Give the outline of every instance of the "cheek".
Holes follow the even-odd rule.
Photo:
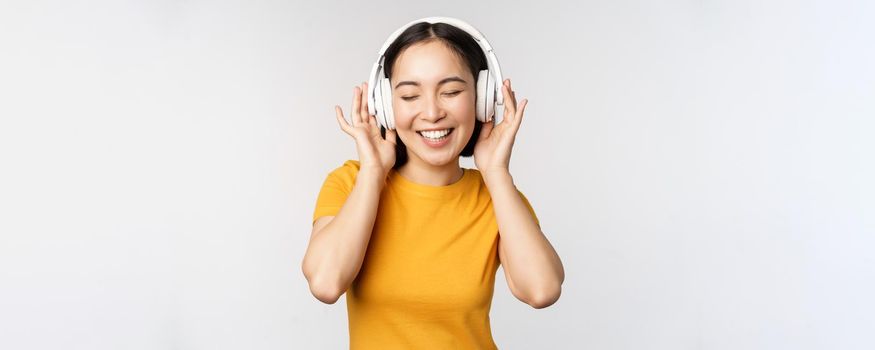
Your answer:
[[[393,104],[393,114],[394,116],[396,129],[402,129],[410,131],[414,122],[416,115],[420,112],[416,109],[414,104],[401,102],[403,103],[399,103]]]
[[[462,119],[461,123],[468,126],[469,128],[473,127],[476,117],[476,102],[473,97],[474,96],[470,96],[466,98],[460,98],[453,101],[450,108],[455,115]]]
[[[470,116],[471,123],[465,123],[468,124],[473,125],[473,120],[476,119],[476,103],[475,99],[472,95],[465,98],[459,99],[458,104],[456,111],[459,115]]]
[[[403,128],[409,128],[412,123],[414,113],[409,106],[402,103],[397,103],[393,103],[393,117],[394,115],[396,129]]]
[[[467,95],[445,100],[442,107],[446,111],[452,115],[462,117],[471,116],[471,122],[465,123],[472,127],[475,113],[476,103],[473,93]],[[393,98],[393,111],[396,129],[404,129],[409,130],[416,115],[420,112],[418,104]]]

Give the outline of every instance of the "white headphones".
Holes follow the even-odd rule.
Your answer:
[[[395,31],[386,41],[378,53],[378,59],[371,70],[368,86],[368,105],[369,113],[374,115],[379,124],[389,130],[395,129],[392,105],[392,88],[389,80],[386,76],[384,70],[384,54],[389,45],[405,30],[412,25],[423,22],[448,24],[463,30],[470,34],[480,46],[487,59],[488,69],[480,71],[477,78],[476,97],[476,118],[482,122],[490,122],[498,105],[503,106],[504,101],[502,92],[500,91],[503,81],[498,61],[490,45],[483,34],[472,26],[458,19],[446,17],[428,17],[410,22]]]

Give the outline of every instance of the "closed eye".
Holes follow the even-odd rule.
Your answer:
[[[417,96],[404,96],[400,98],[405,101],[410,101],[414,100],[419,97]],[[462,92],[461,90],[457,91],[454,91],[446,93],[443,94],[446,96],[451,96],[449,97],[455,96]]]

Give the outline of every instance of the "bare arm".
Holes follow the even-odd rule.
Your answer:
[[[335,303],[356,277],[361,267],[371,235],[379,202],[380,193],[385,183],[385,175],[380,172],[362,168],[356,178],[356,182],[349,196],[337,216],[319,218],[314,224],[313,231],[302,264],[302,271],[309,284],[311,293],[322,302],[329,304]]]
[[[565,277],[563,265],[558,255],[537,224],[519,195],[510,174],[505,172],[496,172],[484,177],[493,200],[493,205],[499,228],[499,255],[509,287],[515,297],[535,308],[543,308],[551,305],[557,301],[561,293],[561,287]]]
[[[352,190],[336,216],[319,218],[314,224],[309,244],[302,262],[302,271],[308,282],[311,293],[322,302],[332,304],[346,291],[359,272],[369,243],[379,203],[380,194],[386,183],[386,177],[395,162],[395,144],[397,135],[394,130],[387,130],[384,139],[381,135],[379,125],[374,115],[370,115],[367,106],[367,83],[353,88],[352,124],[347,122],[340,107],[335,105],[336,119],[343,132],[354,138],[360,159],[360,167]]]
[[[543,233],[534,217],[529,211],[514,183],[509,171],[510,156],[515,138],[520,126],[528,100],[523,98],[517,109],[516,98],[509,79],[505,79],[501,90],[505,99],[504,120],[497,125],[493,122],[484,124],[474,150],[475,164],[481,173],[491,196],[499,231],[499,258],[503,267],[508,285],[515,297],[535,308],[544,308],[556,302],[561,295],[561,287],[565,277],[564,268],[557,253]]]

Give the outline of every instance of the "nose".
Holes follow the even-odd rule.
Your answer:
[[[434,97],[427,97],[425,110],[423,114],[423,119],[428,121],[434,123],[444,118],[445,114],[443,109],[440,105],[438,100]]]

